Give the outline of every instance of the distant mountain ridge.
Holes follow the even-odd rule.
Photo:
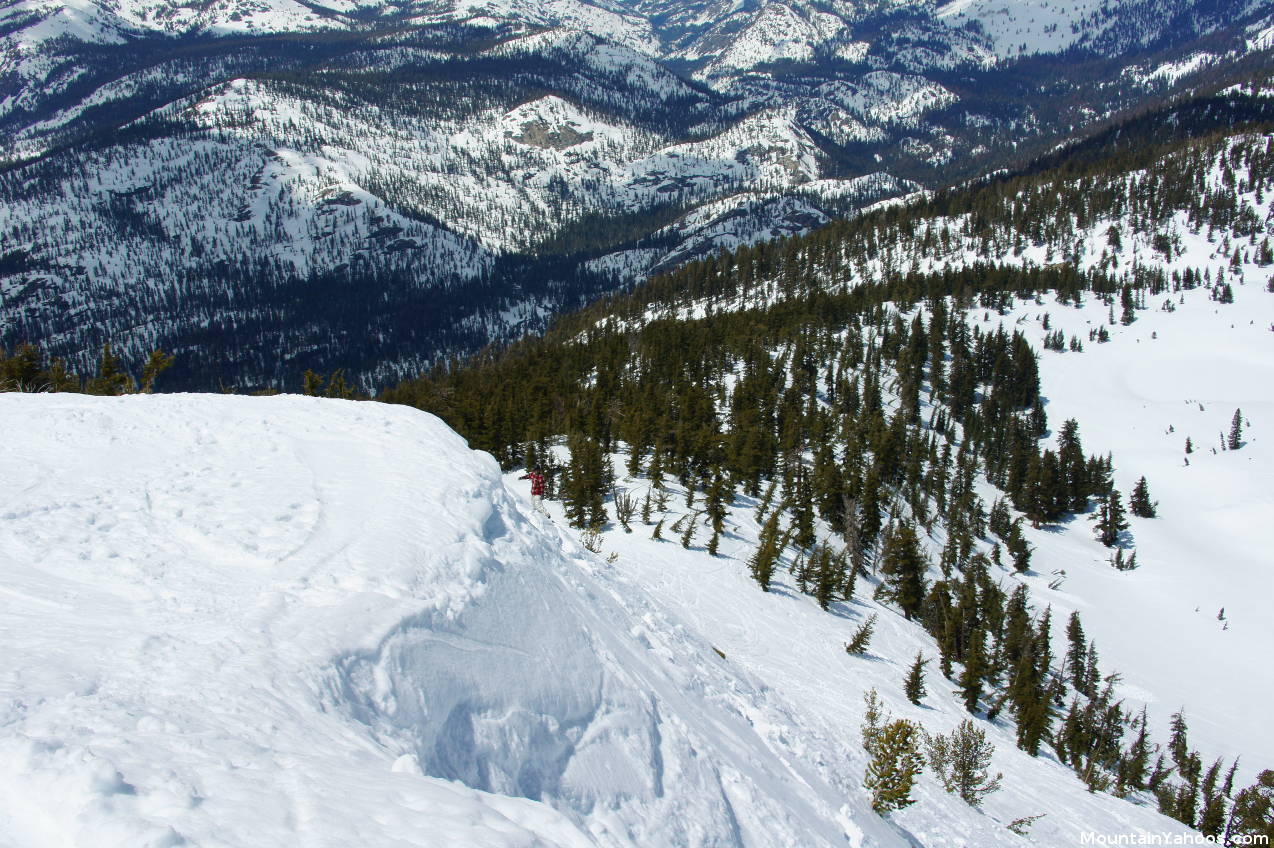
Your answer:
[[[802,232],[874,202],[1024,162],[1097,123],[1172,97],[1264,77],[1272,35],[1268,3],[1035,5],[1012,13],[995,3],[670,3],[656,2],[306,3],[274,0],[248,3],[12,3],[0,14],[0,287],[0,345],[33,340],[86,366],[106,338],[132,354],[158,345],[177,351],[180,385],[288,385],[306,368],[349,367],[369,386],[412,373],[437,358],[542,327],[552,315],[663,269],[725,249]]]

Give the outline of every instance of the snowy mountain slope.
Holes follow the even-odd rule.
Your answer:
[[[776,109],[723,122],[713,100],[639,56],[591,37],[557,32],[509,40],[469,58],[390,43],[361,48],[329,73],[342,84],[234,78],[151,112],[103,148],[55,155],[4,176],[4,255],[21,258],[6,282],[7,338],[39,338],[70,355],[93,350],[104,333],[127,353],[159,345],[196,353],[192,363],[210,381],[214,352],[237,380],[258,384],[287,379],[334,356],[365,373],[376,367],[381,381],[420,369],[442,350],[467,349],[532,328],[552,312],[598,290],[560,267],[528,270],[519,258],[564,235],[595,256],[604,247],[588,229],[597,216],[633,221],[616,227],[620,244],[662,228],[701,205],[736,196],[753,233],[802,231],[827,219],[817,199],[798,202],[807,211],[798,216],[767,201],[824,175],[826,153],[790,116]],[[693,221],[661,232],[664,257],[736,244],[727,233],[706,233]],[[343,310],[336,322],[359,320],[366,307],[378,314],[368,323],[334,331],[316,292],[334,288],[347,300],[367,297],[374,305]],[[887,178],[847,182],[838,194],[870,200],[897,189]],[[63,127],[75,117],[66,115],[15,134],[15,146],[39,147],[42,129]],[[373,355],[333,347],[338,336],[376,338]],[[690,138],[674,127],[699,112],[709,121]],[[271,337],[284,360],[263,362],[261,339]],[[647,268],[622,266],[621,285]],[[210,339],[196,313],[219,329]],[[106,93],[94,108],[111,108]],[[405,82],[387,85],[386,72]]]
[[[839,644],[862,610],[830,617],[789,596],[761,594],[743,577],[704,594],[695,578],[703,556],[620,536],[621,559],[609,567],[529,511],[502,486],[496,467],[428,416],[400,408],[284,397],[146,396],[117,399],[5,394],[0,416],[19,438],[0,457],[9,486],[0,509],[0,547],[5,557],[0,608],[8,662],[0,682],[1,820],[12,845],[119,845],[412,844],[556,845],[1022,845],[1001,826],[1009,817],[1052,809],[1030,844],[1073,844],[1077,830],[1172,829],[1153,812],[1083,790],[1064,769],[1002,747],[997,765],[1017,778],[985,816],[925,785],[922,802],[889,826],[866,808],[856,736],[861,690],[893,677],[892,664],[916,646],[911,626],[890,618],[885,653],[874,660],[846,658]],[[930,726],[955,719],[961,707],[942,693],[923,717]],[[737,550],[756,529],[741,522]],[[840,668],[831,687],[811,683]]]
[[[1042,340],[1041,317],[1047,312],[1053,330],[1085,340],[1091,328],[1109,326],[1110,342],[1087,344],[1081,353],[1041,350],[1041,378],[1053,422],[1076,419],[1090,449],[1115,455],[1117,488],[1127,494],[1144,474],[1159,505],[1156,519],[1131,518],[1130,542],[1138,556],[1138,569],[1121,573],[1109,567],[1111,552],[1095,541],[1087,516],[1059,528],[1028,533],[1036,552],[1029,584],[1037,602],[1053,604],[1055,614],[1078,610],[1105,663],[1121,672],[1122,693],[1132,703],[1144,703],[1165,737],[1169,715],[1184,706],[1195,742],[1214,755],[1242,758],[1241,773],[1249,779],[1274,758],[1274,730],[1257,706],[1274,699],[1274,677],[1258,672],[1260,655],[1274,647],[1274,625],[1266,611],[1274,586],[1269,552],[1274,544],[1274,443],[1269,436],[1274,407],[1274,294],[1265,289],[1266,272],[1233,287],[1234,303],[1220,304],[1202,287],[1171,298],[1174,309],[1148,308],[1130,326],[1108,325],[1108,307],[1095,300],[1081,308],[1023,302],[1002,316],[991,313],[983,327],[1029,328]],[[1228,431],[1236,408],[1248,423],[1240,451],[1222,451],[1217,434]],[[1202,266],[1212,258],[1212,247],[1202,238],[1186,247],[1181,260]],[[1187,437],[1194,443],[1194,454],[1183,451]]]
[[[926,681],[930,694],[921,707],[906,702],[900,684],[917,652],[930,656],[933,643],[916,625],[885,605],[863,598],[833,605],[830,615],[797,588],[785,556],[770,593],[759,591],[745,564],[756,548],[760,528],[755,519],[756,500],[741,496],[732,503],[719,555],[704,551],[705,527],[687,550],[670,534],[659,540],[650,538],[650,527],[636,522],[630,535],[614,524],[600,538],[601,554],[615,559],[616,579],[634,590],[652,593],[691,629],[706,635],[730,663],[793,703],[792,727],[765,727],[775,737],[814,732],[835,741],[836,758],[824,750],[806,749],[805,757],[854,773],[865,764],[856,732],[862,721],[862,695],[875,688],[892,714],[916,721],[930,733],[947,733],[967,715],[955,687],[931,669]],[[992,768],[1005,774],[1004,789],[990,796],[984,810],[976,812],[943,791],[930,775],[919,781],[916,804],[890,817],[913,845],[966,846],[1002,844],[1073,845],[1086,833],[1189,833],[1146,806],[1087,791],[1070,770],[1050,757],[1031,758],[1015,748],[1011,726],[997,722],[986,726],[997,749]],[[847,657],[843,647],[871,615],[877,615],[877,631],[866,657]],[[670,481],[668,520],[693,513],[681,508],[682,487]],[[621,476],[616,490],[642,496],[650,484],[646,478]],[[1012,821],[1045,812],[1022,839],[1004,829]],[[567,526],[559,504],[548,504],[559,526]],[[616,470],[623,468],[624,454],[611,457]],[[512,473],[505,483],[526,492]],[[837,756],[856,765],[839,766]]]
[[[1237,20],[1269,13],[1261,2],[1216,3],[1209,0],[1166,3],[1159,0],[1142,0],[1120,4],[1115,8],[1095,0],[1034,0],[1007,2],[1003,0],[952,0],[938,8],[937,17],[951,25],[971,28],[988,38],[995,52],[1001,59],[1017,55],[1060,52],[1073,47],[1116,53],[1165,41],[1179,40],[1184,33],[1206,33],[1222,29]]]
[[[375,267],[384,276],[409,276],[416,287],[436,287],[489,274],[497,254],[527,249],[588,212],[634,213],[671,202],[683,207],[753,186],[755,191],[779,191],[818,176],[817,147],[788,121],[758,116],[713,138],[675,145],[630,124],[611,123],[554,95],[508,107],[500,104],[448,119],[417,120],[399,110],[348,98],[319,104],[288,91],[238,79],[199,99],[167,109],[152,120],[182,123],[192,134],[179,142],[165,137],[63,162],[62,188],[54,198],[16,182],[3,214],[9,237],[2,251],[28,255],[30,268],[9,289],[25,321],[44,323],[51,341],[78,348],[78,335],[94,326],[115,334],[134,321],[113,296],[165,299],[207,286],[187,280],[216,278],[247,262],[280,279],[306,279]],[[134,343],[152,344],[185,315],[173,310],[155,318]],[[57,319],[67,301],[95,317],[90,325]],[[122,213],[134,221],[112,239]],[[129,284],[139,275],[145,286]]]
[[[0,693],[3,798],[0,814],[10,845],[120,845],[427,844],[570,845],[840,844],[847,827],[862,844],[902,844],[800,757],[794,742],[759,735],[746,716],[782,724],[784,703],[712,656],[710,647],[636,591],[624,593],[599,563],[519,507],[504,490],[491,458],[473,454],[433,418],[403,409],[289,398],[151,397],[120,400],[5,395],[0,415],[24,436],[2,459],[11,487],[2,506],[0,622],[8,648]]]
[[[1079,41],[1083,33],[1079,25],[1089,15],[1102,8],[1103,4],[1094,0],[1039,0],[1035,2],[1004,3],[999,0],[952,0],[938,9],[938,17],[955,25],[968,25],[973,23],[992,40],[997,55],[1006,56],[1024,53],[1055,52]]]
[[[1159,518],[1132,518],[1125,555],[1135,549],[1139,567],[1131,572],[1111,568],[1112,551],[1094,540],[1092,512],[1024,532],[1034,551],[1030,573],[1021,578],[1005,568],[1005,579],[1026,582],[1038,606],[1050,605],[1057,620],[1078,610],[1106,665],[1121,676],[1118,692],[1129,704],[1144,705],[1161,737],[1173,712],[1185,708],[1196,741],[1210,756],[1243,757],[1239,772],[1249,779],[1274,758],[1274,737],[1260,705],[1274,696],[1270,675],[1252,672],[1274,646],[1274,630],[1265,609],[1274,586],[1267,553],[1274,545],[1273,467],[1267,428],[1274,402],[1274,290],[1268,246],[1274,234],[1267,159],[1274,136],[1256,132],[1179,148],[1144,168],[1055,179],[978,200],[977,215],[923,217],[900,228],[880,227],[870,253],[850,252],[848,277],[829,277],[826,286],[878,282],[909,273],[925,274],[992,264],[1041,271],[1061,268],[1114,274],[1109,295],[1077,298],[1071,293],[995,298],[966,307],[973,326],[985,331],[1024,332],[1036,348],[1052,443],[1063,421],[1075,419],[1089,451],[1114,454],[1116,488],[1126,496],[1144,475],[1159,506]],[[639,321],[701,318],[710,312],[765,308],[785,298],[774,285],[757,285],[747,297],[651,305]],[[1223,449],[1236,409],[1243,412],[1245,445],[1237,452]],[[989,226],[987,210],[999,202],[1018,212],[1009,218]],[[1119,302],[1123,283],[1137,292],[1126,324]],[[1066,213],[1035,217],[1035,200]],[[982,495],[989,504],[1004,495],[987,484]],[[1121,212],[1101,211],[1109,198]],[[1060,351],[1045,342],[1058,333]]]
[[[15,0],[0,7],[0,72],[17,72],[30,81],[38,80],[38,69],[68,45],[120,45],[147,37],[171,38],[192,35],[220,37],[285,33],[306,33],[349,29],[354,21],[346,15],[357,5],[339,0],[329,4],[289,0],[213,0],[197,4],[154,0],[127,0],[113,3],[102,0]]]

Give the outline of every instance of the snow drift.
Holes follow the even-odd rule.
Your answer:
[[[0,831],[4,845],[641,845],[842,844],[863,839],[849,813],[888,845],[899,837],[792,754],[762,739],[739,704],[763,705],[768,697],[637,592],[623,597],[598,576],[606,566],[518,507],[489,456],[474,453],[437,419],[405,408],[281,397],[0,395],[0,422],[10,437],[0,452],[0,631],[7,654],[0,675]]]

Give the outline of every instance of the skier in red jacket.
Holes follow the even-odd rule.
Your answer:
[[[546,489],[545,475],[540,467],[536,466],[526,474],[521,476],[519,479],[529,479],[531,482],[531,492],[533,508],[544,515],[548,514],[546,509],[543,504],[543,499]]]

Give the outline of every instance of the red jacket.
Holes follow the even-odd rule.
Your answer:
[[[543,496],[545,493],[545,477],[541,472],[535,471],[531,471],[518,479],[531,479],[531,496]]]

